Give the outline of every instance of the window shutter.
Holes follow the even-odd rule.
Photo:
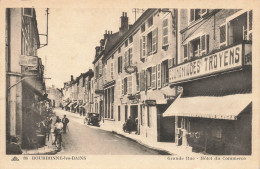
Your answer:
[[[161,64],[158,64],[157,67],[157,87],[158,89],[161,88]]]
[[[168,31],[169,33],[168,26],[168,18],[164,20],[163,21],[163,26],[162,31],[163,31],[162,33],[163,37],[162,35],[163,40],[162,38],[163,46],[169,45],[168,44]]]
[[[125,51],[124,62],[124,67],[128,66],[127,65],[128,57],[128,51]]]
[[[99,75],[102,75],[102,62],[103,61],[99,60]]]
[[[117,63],[118,67],[118,75],[120,72],[120,57],[118,57],[117,61],[118,59],[118,65]]]
[[[173,58],[169,59],[168,60],[168,68],[174,67],[173,66]]]
[[[154,54],[157,50],[158,38],[158,28],[157,28],[153,30],[152,33],[152,51]]]
[[[124,95],[124,79],[122,80],[121,89],[121,95]]]
[[[145,89],[145,79],[146,81],[145,76],[145,70],[142,70],[140,74],[140,91],[144,91]]]
[[[206,38],[205,42],[206,40],[205,44],[206,42],[206,54],[210,53],[209,52],[209,35],[207,33]]]
[[[141,37],[144,38],[142,40],[143,44],[142,51],[143,52],[142,55],[144,58],[146,55],[146,37],[145,36]]]
[[[252,40],[252,18],[253,20],[252,16],[253,18],[252,13],[252,9],[250,12],[249,10],[248,17],[248,32],[249,30],[248,35],[248,40]]]
[[[190,9],[190,21],[191,23],[194,19],[195,21],[194,10],[194,9]]]
[[[152,89],[156,89],[156,74],[157,74],[156,70],[156,66],[153,66],[152,69]]]
[[[114,77],[114,66],[112,61],[111,64],[111,69],[110,67],[111,71],[111,78],[113,81]]]
[[[142,42],[142,38],[140,38],[140,59],[144,58],[143,57],[142,52],[142,44],[143,46]]]
[[[187,58],[188,54],[187,56],[188,50],[187,49],[187,45],[186,43],[183,47],[184,53],[183,51],[184,55],[184,58]]]
[[[132,94],[132,76],[129,76],[127,77],[127,81],[128,85],[127,83],[128,91],[127,93],[129,94]]]
[[[199,56],[207,54],[206,53],[206,35],[202,35],[200,38],[200,49]]]
[[[140,73],[137,73],[136,76],[136,91],[139,92],[140,90]]]
[[[129,48],[129,65],[132,65],[132,48]]]

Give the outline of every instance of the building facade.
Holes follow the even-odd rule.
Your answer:
[[[44,69],[41,60],[37,55],[37,51],[40,47],[40,43],[36,16],[36,12],[34,8],[8,8],[6,11],[6,136],[16,136],[19,138],[19,142],[24,148],[28,143],[30,139],[32,139],[35,134],[34,124],[40,118],[42,111],[40,102],[44,100],[45,84],[43,75]]]
[[[53,108],[58,107],[62,107],[63,101],[62,103],[63,94],[61,89],[55,88],[55,87],[53,84],[51,87],[47,87],[46,90],[46,94],[48,94],[48,98],[52,101],[50,101],[51,105]]]
[[[169,81],[171,87],[179,86],[183,88],[182,95],[176,99],[166,112],[164,116],[176,116],[175,127],[176,142],[180,145],[189,146],[195,151],[202,151],[212,154],[251,154],[252,120],[252,19],[252,11],[229,9],[181,9],[179,12],[179,18],[180,22],[179,27],[180,31],[179,40],[179,54],[177,65],[169,70]]]

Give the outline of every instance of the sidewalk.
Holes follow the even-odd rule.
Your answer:
[[[57,153],[57,148],[54,144],[53,146],[52,144],[55,138],[53,133],[50,133],[49,140],[49,142],[47,137],[44,139],[46,139],[45,142],[45,146],[41,147],[37,149],[22,149],[23,153],[23,155],[53,155]]]
[[[183,146],[178,146],[174,143],[168,142],[158,142],[150,140],[140,135],[136,135],[135,132],[130,133],[132,134],[126,133],[120,128],[116,128],[114,125],[110,125],[106,123],[102,123],[101,121],[100,125],[100,129],[113,132],[114,133],[121,136],[125,137],[142,145],[149,148],[160,152],[163,154],[168,154],[181,156],[185,156],[190,155],[193,157],[199,157],[203,155],[203,154],[192,152],[191,148],[181,147]]]

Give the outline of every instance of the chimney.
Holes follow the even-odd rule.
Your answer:
[[[96,56],[99,54],[100,48],[99,46],[96,46],[95,50],[96,48]]]
[[[71,75],[71,81],[74,81],[73,75]]]
[[[104,39],[107,39],[110,35],[109,31],[106,30],[104,35]]]
[[[121,33],[123,33],[127,31],[129,26],[128,23],[129,25],[128,20],[127,13],[125,12],[123,12],[121,18],[121,25],[120,29],[119,29]]]

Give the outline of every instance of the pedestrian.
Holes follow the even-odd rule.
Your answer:
[[[63,126],[63,132],[66,133],[67,125],[69,122],[69,120],[66,116],[65,114],[62,120]]]
[[[57,119],[57,121],[54,128],[55,140],[53,144],[54,145],[55,145],[58,137],[60,137],[60,142],[62,142],[62,136],[61,136],[63,128],[63,122],[62,124],[61,119]]]
[[[21,148],[19,144],[18,143],[18,137],[12,136],[7,136],[6,142],[7,140],[6,147],[6,154],[17,154],[15,155],[21,154],[23,153]]]

